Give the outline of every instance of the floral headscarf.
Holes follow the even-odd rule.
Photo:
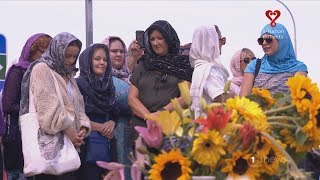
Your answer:
[[[112,68],[112,75],[116,77],[125,81],[130,84],[130,82],[129,80],[132,74],[131,70],[128,67],[128,56],[127,49],[124,42],[120,37],[116,36],[110,36],[106,38],[101,42],[104,44],[109,48],[110,48],[110,41],[111,39],[115,39],[119,40],[123,44],[125,52],[125,59],[124,63],[121,67],[120,69]]]

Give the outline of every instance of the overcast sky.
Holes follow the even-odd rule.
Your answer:
[[[224,60],[224,64],[229,70],[229,63],[232,56],[236,51],[244,47],[251,48],[258,58],[263,56],[263,52],[256,41],[264,25],[271,22],[265,15],[265,10],[281,10],[281,17],[276,21],[285,25],[290,33],[292,41],[294,40],[293,22],[288,12],[285,7],[275,0],[257,1],[190,1],[177,0],[165,1],[145,1],[123,0],[113,1],[93,0],[93,25],[94,31],[93,36],[94,42],[101,42],[103,38],[109,35],[116,35],[123,38],[128,48],[130,43],[135,37],[135,30],[144,30],[155,21],[161,19],[167,20],[176,30],[180,38],[181,44],[191,42],[194,29],[200,25],[204,25],[217,24],[228,41],[222,50]],[[85,33],[85,0],[80,0],[32,1],[0,0],[0,33],[5,35],[7,39],[8,66],[14,61],[19,58],[22,48],[27,39],[32,35],[39,32],[44,32],[52,36],[62,32],[70,32],[79,38],[83,42],[84,48],[86,43]],[[296,22],[297,32],[297,49],[298,59],[304,62],[308,67],[310,76],[314,82],[320,83],[319,59],[316,52],[318,52],[320,39],[319,34],[320,2],[316,1],[308,1],[286,0],[285,3],[292,12]]]

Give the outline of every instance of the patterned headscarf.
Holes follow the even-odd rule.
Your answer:
[[[180,46],[180,41],[176,32],[172,26],[166,21],[162,20],[158,20],[151,25],[145,32],[145,42],[144,42],[146,53],[144,56],[143,64],[144,68],[148,71],[152,71],[154,70],[172,75],[179,79],[184,80],[191,82],[191,80],[193,69],[191,68],[188,56],[184,56],[178,55]],[[164,56],[160,56],[155,53],[152,48],[150,41],[150,36],[151,32],[156,29],[160,31],[167,43],[169,49],[168,54]]]
[[[111,75],[112,68],[109,64],[111,64],[108,47],[103,44],[98,43],[92,45],[86,49],[81,53],[79,58],[80,70],[80,76],[76,80],[79,88],[84,98],[85,104],[85,109],[86,113],[105,114],[111,110],[115,107],[115,87],[113,83],[112,74]],[[96,79],[93,69],[92,65],[92,61],[94,50],[99,48],[104,49],[106,53],[107,61],[108,66],[107,67],[106,71],[102,77]]]
[[[112,75],[116,77],[125,81],[130,84],[130,82],[129,80],[132,74],[131,70],[128,67],[128,54],[127,49],[124,42],[120,37],[116,36],[109,36],[103,40],[102,43],[106,45],[109,49],[110,47],[110,39],[115,39],[119,40],[123,44],[125,52],[125,59],[124,63],[121,67],[120,69],[112,68]]]
[[[21,88],[21,91],[20,116],[29,112],[29,96],[30,78],[32,70],[35,65],[39,63],[45,63],[53,70],[62,76],[66,75],[73,74],[76,69],[75,66],[70,67],[66,67],[64,66],[65,54],[66,49],[68,46],[72,41],[76,41],[81,51],[82,42],[73,35],[67,32],[63,32],[55,36],[51,41],[48,48],[42,55],[40,59],[32,63],[31,63],[23,77]]]

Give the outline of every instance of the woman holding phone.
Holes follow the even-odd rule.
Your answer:
[[[178,55],[180,46],[180,41],[176,32],[172,26],[166,21],[162,20],[158,20],[151,25],[145,32],[145,39],[144,43],[145,49],[145,54],[141,56],[130,79],[131,84],[128,99],[129,106],[131,107],[133,113],[132,126],[146,126],[147,115],[152,114],[156,115],[158,111],[165,110],[172,111],[173,107],[169,100],[177,97],[182,105],[186,105],[181,96],[178,87],[178,83],[182,81],[191,82],[191,79],[193,70],[190,65],[189,59],[185,56]],[[139,136],[135,131],[131,137],[131,145],[133,145],[134,140]]]

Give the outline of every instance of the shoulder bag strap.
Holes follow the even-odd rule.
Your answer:
[[[256,76],[257,76],[260,70],[261,64],[261,59],[258,58],[256,64],[254,76],[253,84],[254,84]]]

